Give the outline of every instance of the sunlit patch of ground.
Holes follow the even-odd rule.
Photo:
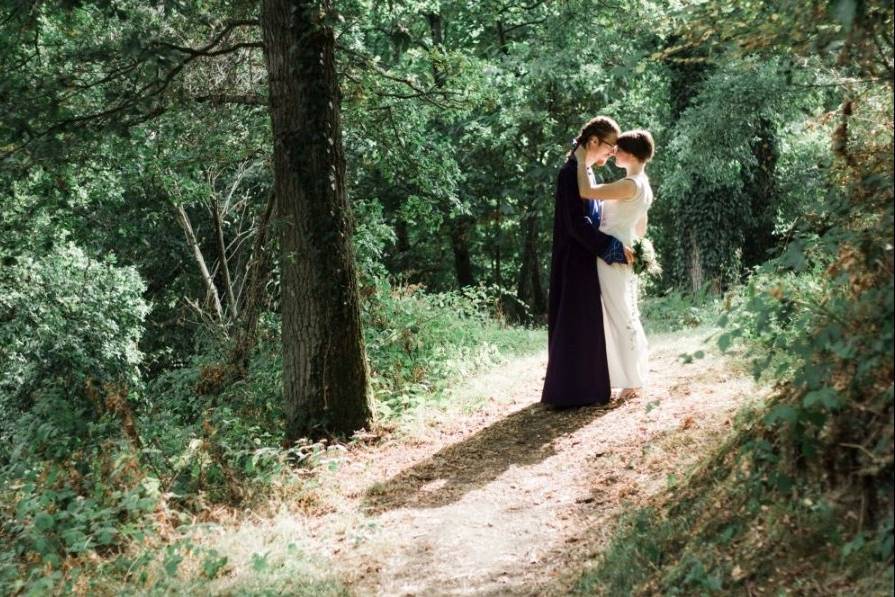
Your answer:
[[[685,366],[678,357],[681,353],[705,350],[706,330],[651,337],[651,386],[642,396],[622,404],[557,412],[545,410],[538,404],[547,354],[517,359],[486,374],[469,379],[441,406],[418,411],[412,421],[393,431],[334,455],[331,465],[318,469],[318,494],[327,507],[315,509],[284,506],[279,514],[263,519],[248,516],[238,524],[218,529],[200,540],[229,557],[228,571],[211,587],[222,593],[262,585],[267,569],[257,570],[259,553],[281,567],[303,561],[303,573],[323,579],[335,577],[359,595],[565,595],[587,561],[604,548],[619,515],[625,510],[643,504],[687,471],[729,425],[736,409],[762,394],[747,375],[713,352]],[[277,589],[284,589],[282,573],[274,573]]]

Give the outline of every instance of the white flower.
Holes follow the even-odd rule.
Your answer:
[[[662,268],[658,261],[656,253],[652,243],[649,238],[644,238],[634,241],[633,250],[635,255],[634,270],[637,275],[645,274],[651,277],[659,277],[662,273]]]

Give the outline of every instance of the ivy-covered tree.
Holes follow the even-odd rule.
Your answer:
[[[294,440],[320,429],[349,433],[368,424],[371,414],[368,402],[368,373],[361,325],[350,216],[345,187],[345,169],[340,112],[340,97],[334,53],[335,37],[328,19],[333,18],[331,2],[266,0],[262,12],[273,136],[274,186],[282,229],[281,250],[283,367],[287,439]]]

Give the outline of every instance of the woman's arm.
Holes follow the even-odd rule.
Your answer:
[[[648,221],[648,217],[645,213],[642,218],[638,221],[635,227],[635,233],[638,237],[643,238],[646,234],[647,227]]]
[[[588,177],[584,160],[579,159],[577,163],[577,178],[580,197],[585,200],[593,199],[606,200],[626,200],[632,198],[636,192],[636,185],[631,179],[622,179],[613,183],[592,186]]]

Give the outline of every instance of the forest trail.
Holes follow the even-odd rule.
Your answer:
[[[761,394],[749,375],[714,352],[687,365],[680,361],[679,354],[704,349],[705,329],[651,337],[651,387],[643,396],[615,406],[554,412],[538,405],[547,353],[518,359],[469,380],[454,390],[447,407],[420,413],[415,422],[377,440],[351,447],[317,473],[320,484],[316,491],[325,507],[285,511],[268,519],[247,520],[214,539],[215,548],[228,555],[232,572],[217,580],[214,589],[226,593],[242,588],[254,574],[249,556],[296,553],[306,561],[305,574],[336,579],[357,595],[566,595],[574,585],[583,567],[605,548],[619,514],[646,503],[711,449],[740,406]]]

